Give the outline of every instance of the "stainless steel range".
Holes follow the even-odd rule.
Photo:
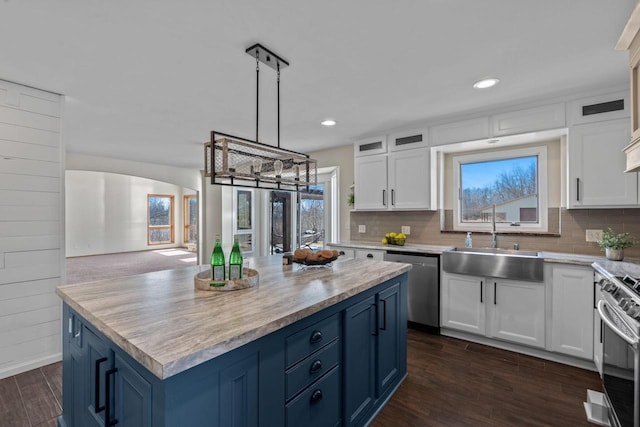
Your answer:
[[[640,340],[640,281],[628,275],[615,275],[620,272],[612,272],[594,266],[603,277],[600,281],[602,293],[602,299],[598,304],[597,308],[602,321],[603,361],[602,377],[604,393],[610,409],[609,414],[609,420],[613,426],[628,427],[640,427],[640,354],[639,350]]]

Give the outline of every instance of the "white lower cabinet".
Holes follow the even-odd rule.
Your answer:
[[[484,278],[473,276],[454,274],[443,272],[441,276],[441,326],[447,328],[484,335],[485,331]]]
[[[530,282],[454,274],[443,272],[441,284],[441,327],[483,335],[507,341],[541,348],[545,347],[545,284],[541,282]]]
[[[381,250],[358,249],[355,249],[355,258],[358,259],[370,259],[382,261],[384,258],[385,251]]]
[[[546,264],[545,276],[551,278],[552,294],[552,328],[551,347],[552,351],[586,359],[592,359],[594,347],[594,313],[593,309],[594,271],[590,266],[582,266],[555,264]]]

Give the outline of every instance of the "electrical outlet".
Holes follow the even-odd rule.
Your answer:
[[[410,236],[410,226],[402,226],[401,229],[401,233],[402,233],[408,236],[409,234]]]
[[[597,242],[601,240],[602,236],[603,230],[591,229],[587,229],[586,232],[586,241],[589,242]]]
[[[366,225],[362,225],[362,224],[358,226],[358,232],[361,233],[366,233]]]

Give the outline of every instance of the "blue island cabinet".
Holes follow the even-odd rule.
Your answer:
[[[126,427],[213,426],[247,427],[350,426],[365,426],[387,401],[406,375],[407,277],[405,273],[229,352],[162,380],[154,375],[66,304],[63,310],[65,330],[63,345],[63,413],[58,420],[59,427],[110,426]]]

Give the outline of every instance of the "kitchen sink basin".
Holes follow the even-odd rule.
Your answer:
[[[454,248],[443,253],[442,259],[444,272],[472,275],[530,281],[543,281],[543,259],[538,252],[490,248]]]

